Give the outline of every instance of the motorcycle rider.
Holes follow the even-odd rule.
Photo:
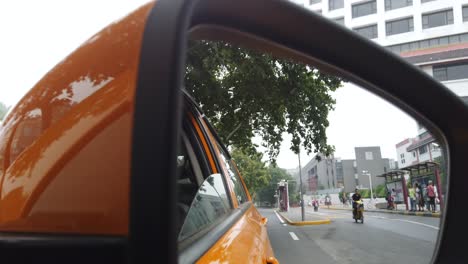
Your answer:
[[[361,200],[361,196],[359,192],[359,189],[357,188],[356,187],[355,192],[352,196],[353,205],[352,203],[353,211],[353,219],[354,217],[355,216],[357,212],[357,208],[358,206],[357,201]]]

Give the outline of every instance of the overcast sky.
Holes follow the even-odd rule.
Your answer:
[[[0,78],[2,86],[0,90],[0,101],[8,105],[13,105],[41,78],[60,61],[91,36],[112,22],[122,17],[148,1],[134,0],[106,0],[54,1],[48,0],[34,1],[0,1],[0,29],[2,33],[2,40],[0,44]],[[386,102],[371,94],[350,84],[348,84],[334,93],[337,103],[335,111],[330,114],[330,126],[327,131],[329,143],[335,145],[336,149],[335,157],[346,159],[354,159],[354,147],[361,146],[380,146],[383,157],[396,159],[396,153],[395,144],[409,137],[413,137],[417,135],[416,123],[405,114]],[[285,168],[293,168],[298,166],[298,158],[289,150],[290,138],[286,135],[278,160],[278,166]],[[302,165],[312,158],[303,152],[301,156]]]

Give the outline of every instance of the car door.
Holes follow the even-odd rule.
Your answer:
[[[268,259],[274,259],[270,244],[265,227],[266,219],[262,217],[253,205],[243,182],[239,175],[233,166],[232,161],[227,151],[221,144],[207,123],[197,109],[192,108],[186,118],[190,120],[191,132],[196,138],[192,136],[190,147],[194,149],[201,146],[205,148],[192,151],[203,155],[203,157],[198,156],[196,160],[211,160],[212,167],[210,169],[213,174],[204,177],[209,184],[202,184],[189,209],[179,237],[179,246],[181,250],[180,263],[187,263],[195,262],[200,263],[224,262],[235,263],[267,263]],[[211,204],[219,204],[216,206],[203,205],[202,199],[209,199],[205,197],[210,197]],[[196,254],[190,250],[201,247],[207,248],[205,253],[199,250]],[[209,189],[216,190],[216,194],[210,194]],[[179,196],[185,196],[187,192],[179,192]],[[222,229],[214,227],[216,225],[224,227]],[[218,206],[223,203],[227,206]],[[217,217],[212,219],[211,215]],[[193,106],[193,102],[188,104]]]

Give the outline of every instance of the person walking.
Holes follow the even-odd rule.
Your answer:
[[[429,210],[433,212],[435,212],[435,202],[436,196],[433,184],[433,183],[430,179],[427,189],[427,194],[429,201]]]
[[[411,206],[410,211],[416,211],[416,196],[415,187],[410,184],[408,186],[409,197],[410,199],[410,204]]]
[[[417,200],[418,211],[424,211],[424,199],[420,185],[417,181],[415,184],[416,202]]]

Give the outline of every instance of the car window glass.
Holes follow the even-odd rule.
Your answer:
[[[241,204],[247,201],[247,196],[239,175],[231,160],[227,158],[227,156],[224,152],[224,151],[218,143],[218,146],[220,150],[221,158],[226,167],[227,170],[229,174],[228,176],[229,180],[232,184],[233,187],[234,185],[234,190],[238,203]]]
[[[198,190],[192,203],[187,213],[187,216],[180,231],[178,239],[180,241],[194,235],[201,231],[203,231],[213,227],[228,214],[230,210],[227,194],[221,174],[215,174],[208,177]]]

